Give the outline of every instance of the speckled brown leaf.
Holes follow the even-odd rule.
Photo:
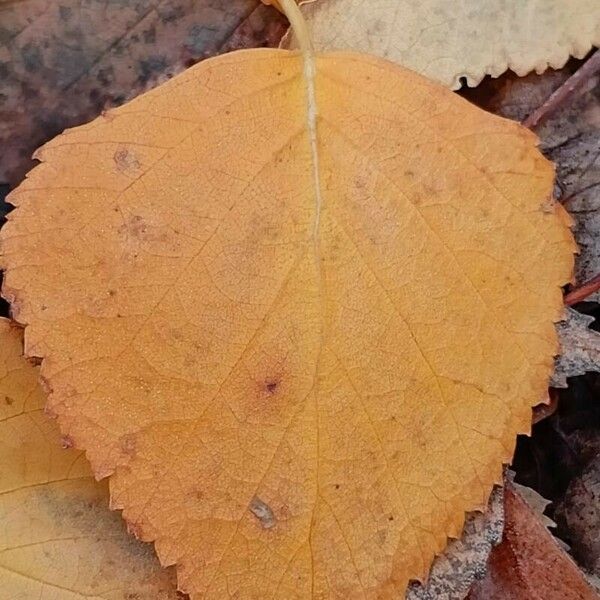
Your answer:
[[[469,596],[469,600],[598,600],[598,596],[588,583],[582,573],[565,551],[561,548],[542,522],[538,518],[535,512],[519,494],[512,485],[507,484],[505,491],[505,525],[503,541],[493,549],[485,578],[474,585]]]
[[[58,0],[20,0],[0,4],[0,182],[18,183],[32,164],[30,157],[37,147],[63,130],[95,117],[106,107],[117,105],[204,57],[235,48],[277,44],[283,31],[284,18],[275,10],[260,4],[258,0]]]
[[[71,440],[61,437],[56,423],[42,413],[45,397],[38,383],[38,369],[22,357],[22,331],[0,318],[0,600],[173,600],[184,597],[176,592],[174,573],[160,568],[151,548],[129,536],[119,515],[109,510],[107,484],[95,482],[83,453],[68,448]]]

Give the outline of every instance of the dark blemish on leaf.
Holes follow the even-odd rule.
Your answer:
[[[118,170],[123,172],[128,171],[135,170],[139,169],[141,165],[135,156],[129,149],[123,148],[124,149],[117,150],[114,155],[113,158]]]
[[[114,297],[116,294],[117,293],[116,290],[110,289],[109,291],[108,289],[108,294],[110,297]]]
[[[12,31],[7,28],[0,26],[0,45],[6,45],[10,42],[14,35]]]
[[[114,72],[114,68],[111,66],[110,66],[99,69],[97,75],[97,80],[102,86],[107,87],[113,83],[115,78]]]
[[[168,59],[164,56],[151,56],[144,60],[141,60],[138,64],[139,80],[142,84],[146,84],[154,76],[162,74],[168,67]]]
[[[250,502],[249,508],[252,513],[258,520],[264,529],[269,529],[274,527],[276,523],[276,520],[272,510],[269,505],[256,496]]]
[[[122,452],[126,455],[130,456],[134,456],[136,451],[136,445],[137,447],[135,436],[131,434],[126,434],[121,437],[119,441],[120,447]]]
[[[388,521],[394,521],[394,518],[391,514],[388,518]]]
[[[31,43],[29,43],[22,47],[22,53],[23,63],[27,71],[31,73],[40,70],[41,67],[43,67],[43,58],[42,53],[39,47]]]
[[[193,55],[198,56],[203,54],[214,38],[216,30],[213,28],[202,26],[203,25],[194,24],[189,31],[185,44],[185,48]]]
[[[404,173],[404,175],[408,177],[412,177],[414,176],[414,172],[411,170],[406,170]]]
[[[156,40],[156,29],[153,25],[150,29],[143,31],[143,38],[145,43],[150,44],[154,44]]]
[[[182,18],[185,14],[185,8],[182,6],[170,6],[168,5],[163,8],[157,9],[158,14],[164,23],[170,23],[178,19]]]
[[[13,404],[14,403],[14,399],[8,396],[5,396],[4,399],[5,404],[9,406]]]
[[[141,525],[131,522],[127,522],[127,529],[128,533],[132,535],[137,539],[142,539],[142,530]]]
[[[265,389],[269,395],[272,395],[276,393],[279,383],[279,381],[268,379],[265,383]]]
[[[72,15],[72,10],[69,6],[59,6],[59,15],[61,20],[65,22],[69,21]]]
[[[61,442],[61,447],[64,449],[69,449],[73,447],[74,446],[74,442],[70,435],[63,435],[62,434],[60,444]]]
[[[334,484],[334,486],[336,490],[340,489],[340,484]]]

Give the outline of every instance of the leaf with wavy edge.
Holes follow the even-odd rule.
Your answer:
[[[522,76],[534,70],[540,73],[549,67],[561,68],[571,56],[583,58],[593,45],[600,46],[600,3],[596,0],[507,0],[464,0],[457,2],[442,0],[424,0],[417,2],[406,0],[316,0],[303,3],[303,10],[311,29],[317,49],[321,51],[352,50],[371,53],[396,62],[423,74],[453,89],[459,89],[463,76],[471,87],[477,85],[486,74],[497,77],[509,68]],[[296,47],[297,42],[292,38],[283,45]]]

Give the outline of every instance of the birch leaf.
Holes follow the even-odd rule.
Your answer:
[[[380,59],[357,54],[302,54],[280,50],[253,50],[209,59],[130,103],[53,140],[38,153],[41,163],[10,197],[16,206],[1,234],[5,295],[26,331],[26,354],[43,358],[42,372],[50,390],[49,406],[76,445],[85,448],[97,477],[111,476],[111,497],[141,540],[153,540],[163,565],[177,564],[179,585],[195,599],[392,598],[404,593],[409,579],[425,577],[433,557],[462,529],[465,511],[483,508],[513,451],[516,433],[530,431],[531,409],[545,394],[557,345],[554,323],[562,312],[561,286],[571,277],[574,245],[565,212],[551,200],[553,169],[537,150],[535,136],[518,125],[482,112],[441,86]]]
[[[595,0],[507,0],[465,0],[458,2],[443,0],[426,0],[419,2],[404,0],[370,0],[317,0],[304,3],[303,10],[311,29],[318,50],[357,50],[381,56],[421,73],[453,89],[460,88],[460,80],[463,76],[471,87],[477,85],[486,74],[497,77],[509,68],[522,76],[535,69],[539,73],[550,67],[561,68],[571,55],[581,58],[595,45],[600,45],[600,4]],[[288,45],[297,46],[293,36]]]
[[[172,600],[178,599],[173,573],[161,569],[150,549],[127,535],[124,525],[117,515],[108,511],[108,486],[95,482],[83,453],[62,447],[58,425],[43,414],[44,395],[38,383],[38,370],[22,357],[22,332],[4,319],[0,319],[0,528],[0,600],[30,600],[37,597],[46,600]]]

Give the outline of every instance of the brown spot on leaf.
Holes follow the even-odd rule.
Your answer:
[[[68,435],[62,435],[61,438],[61,447],[64,449],[68,449],[73,447],[74,446],[74,442],[72,437]]]
[[[133,153],[127,148],[123,148],[116,151],[113,157],[118,170],[122,172],[127,172],[134,171],[139,169],[141,165]]]
[[[141,238],[147,229],[146,223],[143,217],[137,215],[133,215],[128,218],[126,222],[120,227],[119,231],[123,233],[128,237],[133,238]]]
[[[272,529],[276,524],[276,519],[270,506],[256,496],[250,502],[249,508],[252,513],[258,520],[263,529]]]
[[[120,447],[123,453],[129,456],[134,456],[136,451],[136,445],[137,447],[135,436],[132,434],[125,434],[120,439]]]
[[[8,396],[5,396],[4,399],[5,404],[10,406],[11,405],[14,403],[14,399]]]
[[[267,379],[265,382],[265,388],[266,392],[270,395],[274,395],[275,394],[277,390],[279,385],[279,381],[275,379]]]
[[[128,533],[132,535],[137,539],[143,539],[143,537],[141,525],[133,522],[127,522],[127,529]]]

